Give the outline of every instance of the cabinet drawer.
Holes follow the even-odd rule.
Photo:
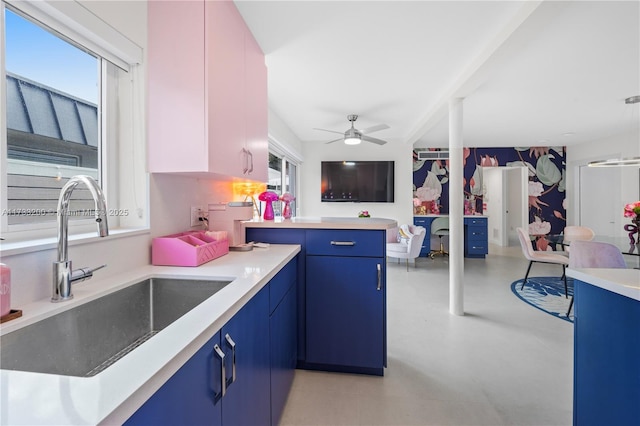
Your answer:
[[[296,266],[297,258],[293,258],[283,269],[282,268],[269,283],[269,303],[270,307],[269,312],[272,313],[280,303],[283,298],[291,286],[293,282],[295,282],[297,274]]]
[[[486,240],[487,238],[487,228],[483,227],[475,226],[468,226],[467,229],[467,238],[470,240]]]
[[[481,226],[486,227],[487,225],[487,219],[485,218],[464,218],[464,224],[468,226]]]
[[[386,235],[385,231],[353,230],[308,230],[306,236],[307,255],[349,256],[383,257],[386,246]]]
[[[417,218],[415,216],[413,221],[415,226],[423,226],[423,227],[428,223],[430,224],[432,220],[431,219],[421,218]]]
[[[486,254],[488,253],[487,244],[486,242],[474,240],[475,241],[469,241],[467,242],[466,251],[467,254]]]

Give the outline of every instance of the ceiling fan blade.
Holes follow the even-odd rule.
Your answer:
[[[344,139],[344,137],[341,138],[333,140],[330,141],[325,143],[326,144],[335,143],[333,142],[343,141]]]
[[[361,139],[364,141],[371,142],[379,145],[383,145],[387,143],[387,141],[386,141],[368,136],[362,135]]]
[[[380,124],[378,125],[373,126],[360,130],[359,131],[363,134],[365,134],[374,132],[390,128],[391,127],[385,124]]]
[[[335,131],[331,130],[317,128],[313,128],[314,130],[318,130],[328,132],[339,134],[344,134],[344,132]]]

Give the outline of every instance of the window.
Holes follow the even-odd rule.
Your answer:
[[[55,235],[59,191],[67,180],[77,174],[89,175],[98,181],[106,195],[110,228],[146,226],[145,208],[137,202],[145,199],[146,184],[143,168],[137,167],[143,158],[144,134],[137,123],[142,122],[142,94],[138,82],[140,49],[102,21],[77,4],[68,4],[74,18],[57,14],[55,20],[46,13],[52,8],[43,2],[18,2],[16,8],[3,2],[0,6],[1,77],[3,85],[0,116],[1,155],[2,236],[9,239],[27,239],[36,234],[39,238]],[[70,206],[74,232],[94,231],[95,226],[93,218],[95,205],[88,189],[81,185],[74,190]],[[97,32],[106,39],[96,37]],[[139,146],[132,144],[137,139]]]
[[[7,225],[43,223],[56,221],[57,194],[70,177],[80,174],[88,175],[100,181],[100,153],[101,145],[99,117],[101,113],[99,105],[101,82],[101,59],[70,43],[16,12],[5,9],[5,47],[6,103],[7,203],[3,213],[7,218]],[[88,212],[95,207],[87,190],[78,188],[72,195],[76,212]],[[77,214],[71,218],[80,219],[87,215]]]

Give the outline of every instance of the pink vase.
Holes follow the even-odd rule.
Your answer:
[[[284,205],[282,214],[283,218],[288,219],[292,218],[291,217],[291,211],[290,202],[284,201]]]
[[[274,218],[274,212],[271,199],[264,202],[266,203],[265,208],[264,214],[263,216],[264,220],[273,220]]]

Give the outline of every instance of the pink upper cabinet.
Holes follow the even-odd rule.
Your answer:
[[[205,82],[204,31],[204,3],[196,2],[182,2],[178,8],[175,2],[158,1],[148,3],[148,130],[148,168],[150,172],[186,172],[203,170],[208,152],[205,135],[205,118],[204,114],[205,100],[204,86]]]
[[[251,33],[247,31],[245,38],[246,78],[246,91],[247,95],[245,99],[246,105],[246,138],[247,148],[251,153],[252,166],[249,172],[250,177],[254,180],[267,181],[268,177],[268,118],[267,79],[267,69],[265,64],[264,55]]]
[[[149,2],[149,171],[154,172],[216,174],[266,182],[268,165],[267,118],[267,83],[264,56],[233,3],[229,1],[197,2]]]

